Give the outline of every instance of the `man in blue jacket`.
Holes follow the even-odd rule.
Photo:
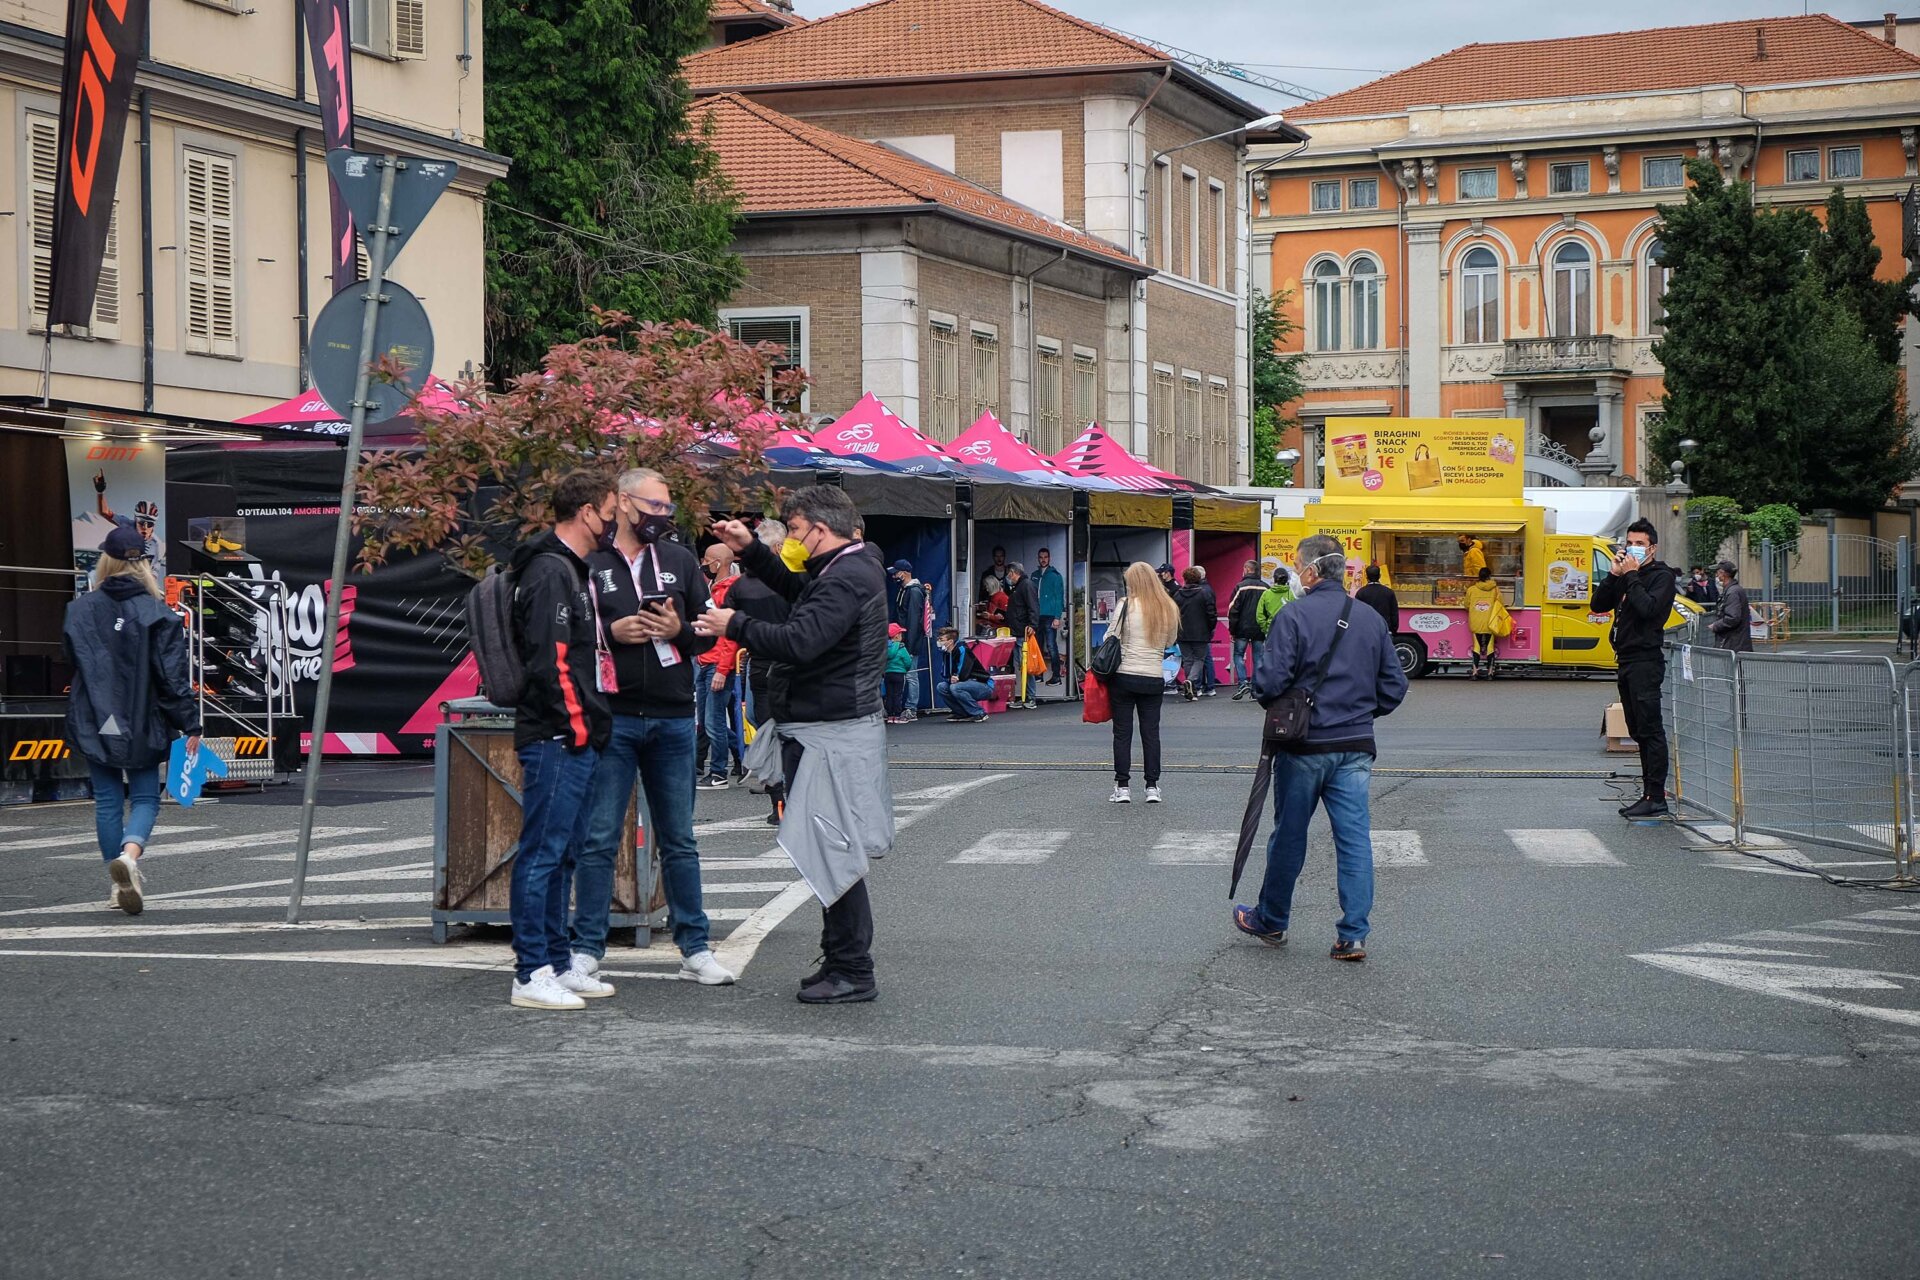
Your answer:
[[[1043,547],[1037,551],[1037,566],[1033,575],[1038,597],[1038,624],[1036,629],[1042,652],[1048,668],[1046,683],[1059,683],[1063,677],[1060,635],[1065,608],[1065,582],[1060,570],[1051,565],[1050,549]]]
[[[1306,686],[1314,697],[1305,740],[1274,755],[1275,826],[1267,849],[1267,866],[1258,904],[1233,908],[1234,927],[1274,947],[1285,943],[1294,889],[1305,859],[1308,823],[1319,804],[1325,803],[1335,844],[1338,894],[1342,911],[1331,956],[1344,961],[1363,961],[1373,894],[1373,862],[1370,835],[1369,786],[1376,751],[1372,721],[1397,709],[1409,687],[1383,620],[1372,608],[1356,605],[1343,589],[1344,553],[1335,538],[1317,534],[1299,543],[1301,596],[1275,616],[1253,682],[1263,707],[1294,686]],[[1313,680],[1325,661],[1325,675],[1316,688]]]

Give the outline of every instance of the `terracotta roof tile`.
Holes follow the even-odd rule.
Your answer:
[[[1041,238],[1094,257],[1139,268],[1139,263],[1111,245],[882,144],[858,141],[780,113],[731,92],[695,102],[689,112],[696,126],[711,120],[710,139],[747,215],[829,210],[895,209],[915,205],[942,208],[998,225],[1028,238]]]
[[[762,0],[710,0],[709,15],[711,20],[725,21],[748,18],[775,20],[786,26],[807,25],[808,20],[800,15],[771,5]]]
[[[1399,72],[1286,112],[1290,122],[1392,113],[1416,106],[1581,96],[1676,89],[1719,84],[1766,85],[1848,77],[1920,73],[1920,59],[1826,14],[1749,20],[1555,39],[1464,46]]]
[[[1034,0],[880,0],[870,4],[689,57],[682,66],[695,92],[752,86],[857,79],[883,79],[1088,66],[1166,66],[1167,55]]]

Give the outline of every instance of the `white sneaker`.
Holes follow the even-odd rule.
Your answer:
[[[557,983],[567,991],[583,999],[606,998],[615,994],[614,986],[597,977],[598,962],[589,957],[574,956],[567,971],[557,974]],[[579,962],[584,958],[592,963],[592,968],[583,968]]]
[[[582,952],[572,952],[570,963],[572,971],[589,976],[597,975],[601,967],[599,958]]]
[[[114,905],[129,915],[139,915],[143,909],[142,881],[136,860],[123,853],[108,864],[108,871],[115,886]]]
[[[1145,792],[1145,803],[1162,803],[1162,796],[1159,786],[1148,786]]]
[[[736,982],[736,975],[721,964],[710,950],[703,950],[683,958],[679,972],[681,978],[698,982],[703,985],[727,985]]]
[[[515,1007],[550,1010],[577,1010],[585,1008],[585,1000],[561,985],[551,966],[547,965],[535,971],[524,983],[516,979],[512,985],[510,1004]]]
[[[1129,803],[1131,799],[1130,788],[1126,786],[1116,785],[1109,797],[1109,803]]]

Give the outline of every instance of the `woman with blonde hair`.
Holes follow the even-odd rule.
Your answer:
[[[73,678],[66,720],[67,741],[89,763],[96,814],[96,835],[113,886],[109,906],[136,915],[144,907],[138,862],[148,845],[159,811],[160,771],[176,734],[186,734],[189,753],[199,749],[202,728],[191,688],[186,639],[181,619],[165,607],[146,543],[133,528],[116,528],[106,536],[96,574],[97,587],[71,602],[67,611],[62,638]]]
[[[1114,803],[1130,803],[1131,745],[1136,711],[1140,727],[1147,803],[1160,803],[1160,717],[1165,688],[1163,673],[1163,652],[1176,639],[1180,613],[1151,566],[1137,561],[1125,570],[1126,595],[1109,626],[1120,636],[1121,661],[1115,674],[1104,679],[1111,697],[1115,786],[1109,800]]]

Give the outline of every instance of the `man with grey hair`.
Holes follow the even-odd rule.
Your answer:
[[[1398,707],[1409,687],[1384,621],[1372,608],[1356,607],[1343,588],[1345,557],[1338,540],[1323,534],[1302,539],[1298,549],[1301,596],[1275,616],[1254,679],[1255,692],[1264,707],[1295,687],[1310,694],[1311,709],[1304,740],[1283,745],[1273,757],[1275,822],[1268,846],[1266,873],[1257,905],[1233,907],[1234,927],[1274,947],[1285,943],[1294,889],[1304,862],[1309,822],[1317,806],[1326,805],[1335,847],[1340,913],[1332,959],[1363,961],[1373,893],[1373,862],[1370,836],[1369,785],[1376,752],[1372,721]]]

